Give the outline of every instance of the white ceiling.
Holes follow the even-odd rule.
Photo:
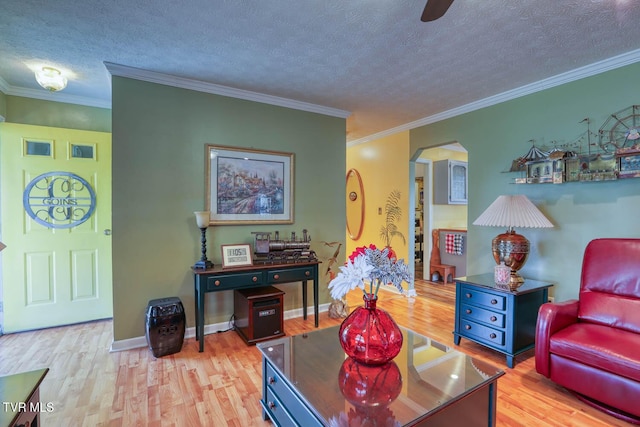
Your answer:
[[[263,101],[347,118],[347,141],[356,142],[437,120],[444,117],[640,60],[640,0],[456,0],[443,18],[426,24],[420,21],[425,0],[110,0],[59,0],[48,2],[33,0],[3,0],[0,9],[0,89],[6,94],[109,107],[111,94],[109,70],[115,74]],[[47,64],[61,69],[70,79],[64,92],[50,94],[37,86],[31,69]]]

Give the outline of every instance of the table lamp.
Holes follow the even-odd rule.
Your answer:
[[[196,218],[196,222],[201,231],[201,253],[202,251],[201,259],[195,263],[194,268],[203,269],[208,269],[214,267],[213,263],[207,259],[206,250],[206,231],[209,225],[210,217],[210,211],[196,211],[194,213]]]
[[[501,195],[474,221],[472,225],[500,227],[507,227],[507,231],[496,236],[492,241],[492,250],[494,259],[498,265],[503,263],[511,269],[509,284],[510,290],[516,290],[525,281],[518,272],[524,265],[528,257],[530,245],[528,240],[523,236],[515,232],[514,227],[533,228],[550,228],[554,226],[525,195]]]

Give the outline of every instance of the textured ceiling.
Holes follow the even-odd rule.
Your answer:
[[[185,1],[151,0],[71,1],[2,0],[0,11],[0,89],[9,94],[38,97],[44,90],[38,88],[31,69],[44,64],[56,66],[69,76],[68,88],[49,97],[66,101],[109,106],[111,93],[109,75],[105,62],[351,112],[347,120],[347,141],[354,141],[448,111],[622,54],[631,55],[631,63],[640,60],[640,0],[456,0],[443,18],[426,24],[420,21],[425,0],[193,0]]]

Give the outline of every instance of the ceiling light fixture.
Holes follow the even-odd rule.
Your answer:
[[[36,79],[40,86],[52,92],[56,92],[64,89],[67,85],[67,78],[63,76],[61,72],[57,69],[52,67],[42,67],[42,69],[35,72]]]

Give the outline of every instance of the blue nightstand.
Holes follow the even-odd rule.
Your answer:
[[[554,284],[534,280],[526,279],[523,285],[516,291],[510,291],[495,284],[493,273],[456,278],[456,304],[454,342],[458,346],[462,337],[505,354],[508,368],[514,368],[514,356],[535,347],[535,331],[539,307],[548,300],[548,290]]]

